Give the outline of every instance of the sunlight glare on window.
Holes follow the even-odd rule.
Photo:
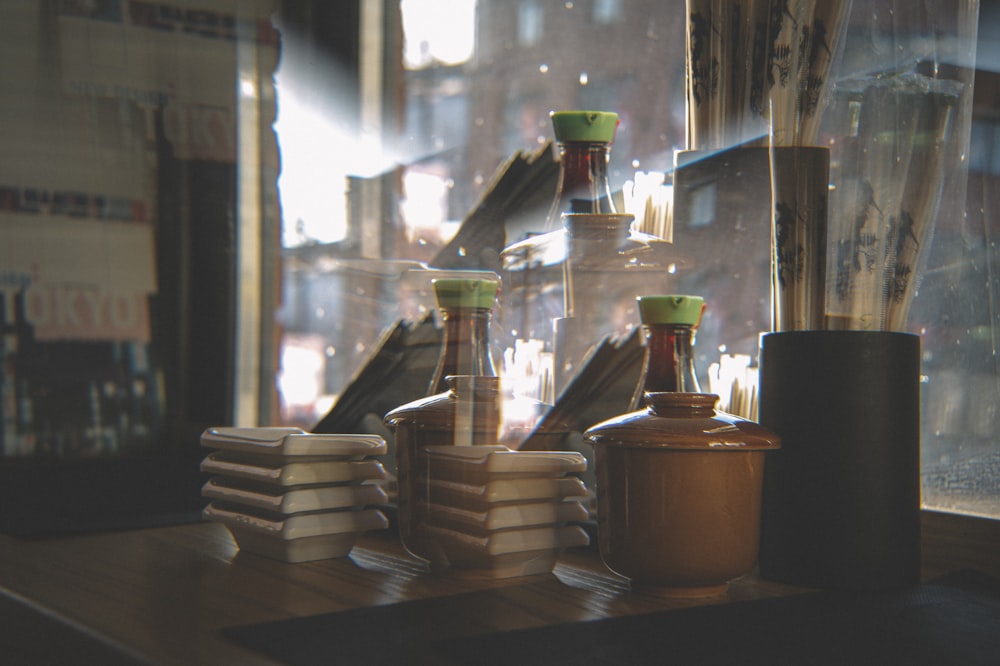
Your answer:
[[[475,46],[475,32],[476,0],[401,0],[400,7],[402,16],[404,39],[404,64],[409,69],[422,69],[433,64],[456,65],[470,60]]]
[[[290,91],[281,96],[278,117],[274,125],[281,139],[283,166],[279,179],[279,188],[282,201],[283,227],[283,247],[292,247],[315,242],[326,243],[339,241],[346,235],[345,180],[347,173],[347,166],[335,157],[345,152],[343,146],[355,142],[338,125],[320,111],[298,101]]]
[[[440,174],[412,169],[408,169],[403,177],[405,195],[400,202],[400,211],[406,226],[408,236],[411,240],[418,237],[429,237],[437,240],[449,232],[453,235],[455,230],[444,224],[447,220],[447,203],[448,179]]]

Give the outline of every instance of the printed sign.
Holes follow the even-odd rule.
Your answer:
[[[157,289],[155,266],[153,227],[149,223],[77,219],[69,217],[0,212],[0,235],[5,241],[0,247],[0,289],[6,294],[4,320],[15,321],[13,294],[24,293],[24,317],[34,328],[36,340],[95,340],[148,342],[150,338],[149,296]]]

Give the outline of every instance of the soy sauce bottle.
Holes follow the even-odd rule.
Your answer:
[[[503,291],[503,324],[508,348],[505,353],[505,365],[516,365],[521,368],[533,368],[538,384],[531,392],[533,396],[552,403],[551,371],[553,344],[553,322],[563,315],[563,269],[567,250],[562,218],[565,213],[616,214],[608,170],[611,148],[618,124],[617,113],[598,111],[559,111],[551,114],[560,167],[556,191],[547,215],[533,234],[506,247],[500,254]],[[530,360],[519,356],[531,355]]]
[[[668,392],[701,393],[694,362],[695,334],[705,307],[702,297],[684,295],[653,295],[638,298],[638,303],[646,345],[643,364],[638,382],[630,403],[629,412],[641,409],[645,407],[644,393],[649,392]]]
[[[447,391],[446,378],[452,375],[497,376],[490,345],[490,330],[492,311],[497,291],[497,280],[480,277],[463,278],[441,278],[433,281],[433,288],[444,326],[444,332],[441,350],[435,370],[429,385],[427,395],[432,395]]]

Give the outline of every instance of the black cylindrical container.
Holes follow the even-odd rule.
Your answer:
[[[765,334],[761,339],[759,413],[760,424],[782,437],[783,448],[769,455],[764,481],[761,524],[760,571],[763,577],[781,582],[820,588],[870,590],[898,587],[919,582],[920,567],[919,387],[920,337],[906,333],[853,331],[803,331]]]

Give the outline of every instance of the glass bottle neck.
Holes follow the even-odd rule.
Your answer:
[[[429,388],[429,395],[440,393],[448,389],[444,379],[451,375],[464,375],[497,376],[489,342],[489,333],[491,318],[491,310],[483,308],[442,308],[441,312],[444,328],[441,352]]]
[[[695,330],[691,325],[668,324],[644,325],[646,348],[640,379],[630,406],[632,410],[643,408],[643,393],[648,392],[673,392],[696,393],[701,392],[694,365],[694,338]]]
[[[605,142],[569,141],[559,143],[560,165],[557,193],[548,217],[546,231],[561,229],[561,213],[616,213],[608,173],[608,166],[610,155],[610,144]]]

